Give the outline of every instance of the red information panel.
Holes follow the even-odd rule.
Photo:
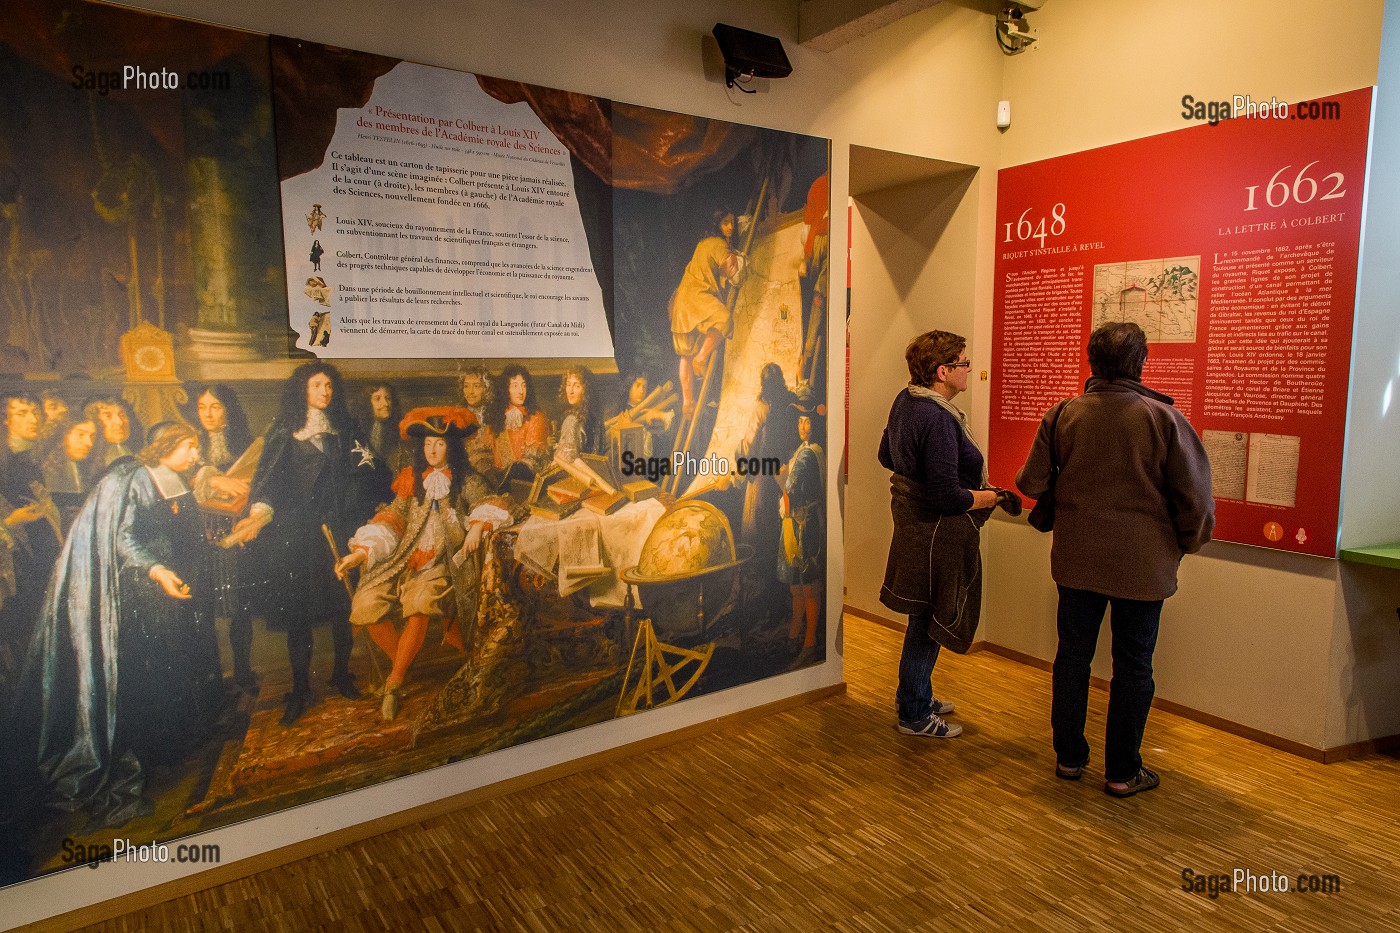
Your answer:
[[[993,483],[1010,487],[1045,411],[1058,400],[1078,394],[1089,374],[1084,347],[1093,328],[1108,321],[1136,321],[1147,332],[1150,349],[1143,382],[1170,395],[1200,434],[1210,455],[1217,506],[1216,539],[1325,556],[1335,556],[1352,327],[1371,94],[1367,88],[1289,107],[1288,116],[1242,117],[1002,170],[999,179],[989,456]]]

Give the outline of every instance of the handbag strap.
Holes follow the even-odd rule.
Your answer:
[[[1071,399],[1064,399],[1057,405],[1050,424],[1049,435],[1049,448],[1051,475],[1056,476],[1060,470],[1056,444],[1056,434],[1059,417]]]

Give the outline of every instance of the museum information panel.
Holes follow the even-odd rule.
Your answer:
[[[1371,91],[1367,88],[1291,108],[1289,116],[1238,118],[1002,170],[999,175],[989,450],[993,483],[1010,487],[1048,407],[1081,392],[1089,373],[1085,348],[1092,329],[1111,321],[1138,322],[1150,343],[1143,383],[1168,394],[1201,435],[1211,461],[1217,508],[1216,539],[1334,557]]]
[[[606,357],[613,353],[603,302],[578,205],[568,149],[525,102],[505,103],[487,94],[472,74],[402,62],[377,79],[364,106],[347,108],[337,97],[316,94],[310,81],[295,82],[298,107],[284,105],[293,92],[282,89],[276,130],[282,140],[303,135],[315,122],[303,119],[306,109],[316,108],[335,127],[317,166],[281,182],[291,325],[301,333],[299,345],[328,358],[547,356]],[[314,44],[280,40],[282,71],[306,77],[320,72],[305,62],[338,54]]]

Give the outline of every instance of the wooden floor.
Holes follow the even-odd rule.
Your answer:
[[[692,930],[945,929],[1323,930],[1400,928],[1400,825],[1400,762],[1380,756],[1324,766],[1153,710],[1144,744],[1144,760],[1162,774],[1162,788],[1127,801],[1102,793],[1101,754],[1105,693],[1092,691],[1089,730],[1095,760],[1078,784],[1054,779],[1048,731],[1049,675],[988,653],[941,656],[934,679],[937,696],[956,702],[965,733],[955,741],[903,737],[894,732],[891,711],[900,635],[848,615],[844,638],[849,693],[553,782],[109,922],[103,930],[322,929]],[[1290,881],[1288,893],[1195,893],[1182,890],[1183,868],[1199,874],[1279,873]],[[1295,891],[1299,874],[1339,876],[1339,893]]]

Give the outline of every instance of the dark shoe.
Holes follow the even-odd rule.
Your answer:
[[[1083,771],[1083,766],[1068,766],[1057,762],[1055,769],[1055,774],[1058,778],[1071,781],[1077,781],[1082,777]]]
[[[946,716],[955,713],[955,706],[953,702],[949,701],[945,701],[934,698],[932,701],[932,712],[937,715],[942,716]]]
[[[1158,787],[1160,783],[1159,775],[1143,766],[1135,777],[1126,782],[1126,786],[1122,789],[1115,788],[1106,782],[1104,789],[1108,795],[1119,798],[1126,798],[1141,792],[1147,791]]]
[[[963,732],[961,725],[947,723],[936,714],[931,714],[923,720],[914,723],[898,722],[897,729],[901,734],[937,738],[955,738]]]
[[[343,698],[353,700],[361,699],[362,695],[355,682],[353,674],[346,672],[332,677],[329,682]]]
[[[249,670],[240,672],[236,671],[233,676],[233,682],[243,692],[250,695],[254,695],[258,692],[259,684],[259,677],[253,672]]]
[[[284,727],[293,725],[302,715],[310,705],[308,696],[303,693],[291,692],[286,695],[284,702],[284,712],[279,723]]]

